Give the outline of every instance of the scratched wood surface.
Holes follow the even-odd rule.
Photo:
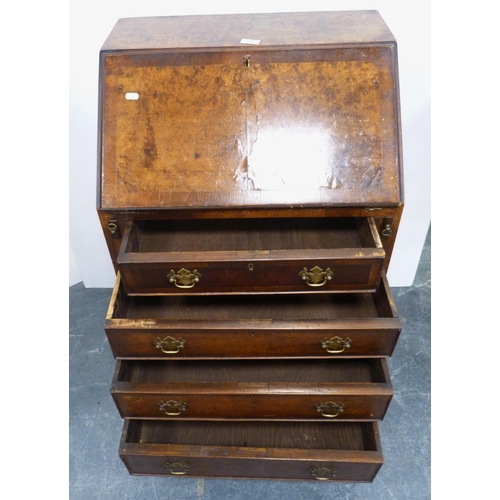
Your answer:
[[[254,360],[243,363],[239,361],[229,360],[181,362],[173,360],[167,364],[161,361],[121,361],[121,366],[116,381],[121,382],[153,383],[157,384],[168,383],[206,383],[231,384],[260,383],[264,384],[273,383],[321,384],[350,382],[369,383],[385,383],[380,359],[348,360]]]
[[[156,444],[173,444],[230,447],[237,446],[241,447],[315,449],[340,450],[376,450],[376,444],[371,432],[372,424],[364,423],[339,423],[333,426],[329,423],[279,422],[196,422],[184,423],[180,421],[135,421],[129,423],[130,428],[126,437],[129,442],[138,442]]]
[[[134,253],[152,252],[241,251],[249,250],[253,251],[322,249],[359,248],[377,248],[366,219],[319,219],[247,219],[243,225],[240,220],[224,219],[219,220],[169,221],[138,221],[133,224],[126,251]]]
[[[276,46],[287,47],[304,43],[312,45],[386,42],[395,41],[393,36],[377,11],[338,11],[316,12],[239,14],[217,15],[201,15],[178,17],[123,18],[118,21],[101,49],[108,51],[119,50],[154,50],[168,48],[229,48],[240,47],[244,39],[254,42],[258,40],[258,46],[271,47]]]
[[[339,48],[303,44],[283,50],[264,50],[263,46],[228,49],[222,40],[218,51],[188,51],[173,47],[143,52],[102,52],[102,76],[103,83],[101,106],[102,151],[100,208],[171,208],[321,205],[397,204],[401,201],[398,124],[396,120],[398,103],[394,43]],[[360,40],[365,35],[361,28]]]

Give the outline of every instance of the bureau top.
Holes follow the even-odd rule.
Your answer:
[[[377,11],[360,11],[251,14],[179,16],[165,17],[127,18],[119,19],[103,46],[102,51],[119,51],[164,49],[221,48],[242,47],[242,45],[254,45],[260,47],[277,47],[313,45],[329,45],[367,43],[395,42],[394,37]]]
[[[119,20],[103,47],[100,59],[100,119],[98,208],[123,210],[140,209],[228,208],[294,206],[396,206],[402,202],[399,107],[396,43],[377,11],[334,12],[140,18]]]

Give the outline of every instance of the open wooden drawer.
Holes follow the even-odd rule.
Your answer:
[[[230,296],[131,297],[126,295],[118,275],[105,323],[105,330],[115,358],[182,359],[322,357],[378,357],[391,355],[401,330],[401,324],[384,274],[376,293],[262,295]]]
[[[119,454],[131,474],[156,475],[183,475],[189,477],[214,477],[315,480],[362,482],[372,482],[383,462],[377,423],[315,422],[195,422],[139,420],[125,420]]]
[[[110,391],[123,418],[177,419],[237,419],[351,420],[382,420],[393,395],[386,359],[376,359],[288,360],[170,361],[140,361],[126,360],[118,361]]]
[[[127,293],[131,295],[229,294],[242,293],[366,291],[376,289],[385,253],[373,218],[335,218],[294,218],[175,220],[138,220],[127,223],[117,261]]]

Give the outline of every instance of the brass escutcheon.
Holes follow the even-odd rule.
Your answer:
[[[158,336],[154,344],[157,349],[161,349],[162,352],[166,354],[175,354],[179,352],[184,346],[186,342],[182,339],[176,339],[170,336],[166,336],[162,341]]]
[[[176,287],[184,289],[188,289],[193,287],[201,279],[201,274],[195,270],[192,272],[182,267],[176,274],[172,269],[167,276],[170,282],[175,284]]]
[[[329,468],[325,467],[310,467],[310,472],[311,476],[312,476],[319,480],[330,480],[335,478],[335,470],[333,467]]]
[[[172,400],[170,400],[165,403],[161,400],[158,404],[159,410],[167,415],[172,416],[177,416],[181,414],[186,408],[187,404],[183,402],[179,402]]]
[[[175,475],[181,475],[185,474],[189,471],[190,467],[191,466],[187,463],[177,463],[179,462],[173,463],[167,462],[165,465],[165,471],[168,473]]]
[[[316,266],[309,271],[305,267],[299,274],[302,280],[306,281],[307,285],[314,287],[319,287],[324,285],[328,281],[332,279],[333,273],[329,267],[324,272],[320,267]]]
[[[325,338],[321,340],[321,345],[328,353],[335,354],[342,353],[346,349],[351,348],[351,341],[349,338],[343,339],[337,336],[336,336],[329,339]]]
[[[344,407],[342,404],[338,404],[330,401],[329,402],[316,404],[317,411],[323,416],[329,418],[334,418],[344,411]]]

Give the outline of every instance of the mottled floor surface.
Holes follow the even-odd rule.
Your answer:
[[[430,440],[431,274],[431,237],[430,229],[413,287],[393,288],[396,303],[404,328],[394,354],[389,363],[395,394],[384,421],[379,424],[385,463],[372,484],[350,484],[326,482],[208,479],[130,476],[117,455],[122,423],[109,392],[114,363],[103,329],[103,323],[112,289],[85,289],[81,283],[69,288],[70,316],[70,450],[70,496],[72,500],[113,499],[128,500],[185,499],[224,500],[257,500],[262,499],[313,500],[317,499],[410,500],[430,499]]]

